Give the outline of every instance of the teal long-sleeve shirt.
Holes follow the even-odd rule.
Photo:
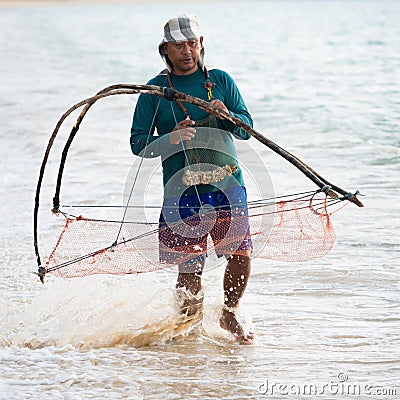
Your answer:
[[[132,151],[135,155],[140,155],[148,158],[161,156],[162,160],[164,188],[172,176],[180,169],[184,168],[185,160],[184,155],[177,146],[170,144],[168,134],[173,130],[177,123],[185,118],[184,114],[176,102],[172,102],[154,95],[140,94],[133,117],[130,142]],[[231,114],[239,118],[248,125],[252,127],[252,120],[240,93],[234,81],[225,71],[213,69],[209,71],[210,81],[216,85],[212,90],[213,98],[223,102]],[[198,70],[192,74],[183,76],[171,74],[173,88],[181,92],[206,100],[208,94],[204,84],[206,80],[203,71]],[[245,131],[229,121],[217,119],[219,129],[230,132],[236,139],[248,140],[251,136]],[[197,121],[205,119],[209,114],[197,106],[187,103],[183,103],[192,120]],[[168,80],[165,73],[161,73],[149,81],[149,85],[168,87]],[[242,174],[239,168],[234,175],[240,185],[244,185]],[[218,189],[201,185],[200,192],[214,191]]]

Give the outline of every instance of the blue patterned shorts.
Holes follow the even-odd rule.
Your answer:
[[[195,195],[180,196],[180,198],[164,199],[159,221],[159,256],[160,262],[170,264],[198,265],[204,261],[207,254],[209,236],[212,240],[214,249],[218,256],[227,256],[252,249],[247,203],[247,195],[245,187],[239,186],[217,191]],[[199,205],[199,198],[202,206]]]

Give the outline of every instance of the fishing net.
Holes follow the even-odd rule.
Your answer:
[[[224,178],[233,174],[238,171],[236,152],[230,134],[222,130],[218,129],[218,125],[215,116],[210,115],[207,119],[196,121],[196,129],[202,134],[196,134],[194,138],[185,144],[185,167],[182,182],[187,186],[203,184],[212,184],[222,181]]]
[[[327,199],[313,192],[297,198],[285,199],[275,202],[254,201],[248,203],[248,215],[233,214],[225,210],[207,210],[201,215],[186,218],[171,225],[159,226],[159,222],[151,223],[123,222],[122,227],[119,221],[98,220],[81,217],[72,217],[65,214],[65,224],[57,242],[46,264],[46,271],[62,277],[80,277],[95,274],[125,274],[147,272],[167,267],[190,260],[202,254],[213,252],[217,254],[240,254],[243,241],[247,239],[250,230],[253,256],[266,259],[294,262],[305,261],[325,256],[331,249],[335,241],[335,234],[327,210]],[[120,230],[120,242],[112,243]],[[195,244],[189,238],[203,238]],[[109,247],[104,247],[104,243],[109,243]],[[164,256],[160,259],[161,251]]]
[[[155,86],[121,84],[108,87],[69,108],[60,118],[49,140],[41,166],[36,189],[33,224],[34,244],[39,276],[42,282],[46,273],[64,277],[81,277],[94,274],[127,274],[147,272],[190,261],[213,252],[219,256],[235,254],[248,254],[250,250],[253,257],[283,261],[305,261],[322,257],[329,252],[335,242],[335,235],[327,208],[344,200],[363,206],[356,196],[325,180],[314,170],[295,156],[256,131],[234,115],[217,109],[204,100],[167,88]],[[67,213],[60,208],[60,193],[64,168],[70,147],[85,115],[96,101],[109,96],[139,93],[158,97],[165,107],[174,102],[183,101],[200,107],[233,126],[240,128],[289,162],[320,188],[318,190],[270,199],[260,198],[243,204],[229,203],[229,207],[202,206],[196,212],[177,220],[151,220],[147,218],[135,219],[138,213],[128,213],[132,208],[131,191],[125,204],[123,217],[113,219],[78,216]],[[164,199],[184,195],[206,193],[209,186],[213,186],[216,191],[224,191],[241,185],[241,171],[231,133],[213,131],[208,137],[196,134],[196,139],[187,144],[182,143],[182,148],[173,154],[164,154],[169,142],[162,142],[161,157],[163,165],[169,158],[170,166],[180,165],[164,182]],[[56,244],[43,264],[41,259],[38,240],[38,216],[41,187],[50,152],[62,124],[71,113],[78,108],[82,109],[66,141],[61,155],[53,204],[53,211],[65,220]],[[150,145],[158,146],[157,141],[150,143],[147,138],[145,149],[149,152],[140,159],[141,166],[145,156],[152,159],[153,151]],[[217,120],[213,117],[204,122],[198,121],[196,128],[204,125],[213,130]],[[137,185],[141,191],[147,184]],[[261,186],[266,184],[264,177]]]

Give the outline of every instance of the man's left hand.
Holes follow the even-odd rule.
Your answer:
[[[226,112],[229,113],[229,111],[225,105],[221,100],[216,100],[218,99],[210,101],[210,104],[217,108]],[[217,114],[214,110],[208,110],[207,108],[207,110],[209,113],[218,117],[221,119],[223,119],[223,117],[218,115]]]

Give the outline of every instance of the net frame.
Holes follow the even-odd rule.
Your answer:
[[[213,106],[204,100],[182,93],[170,88],[148,85],[126,84],[119,84],[109,86],[100,91],[95,95],[79,102],[68,109],[60,118],[50,138],[40,167],[39,176],[36,188],[35,201],[33,215],[33,241],[36,259],[38,266],[38,275],[43,284],[44,282],[44,276],[48,271],[46,267],[42,265],[39,247],[38,236],[38,217],[40,198],[40,194],[45,170],[50,153],[61,126],[69,115],[74,111],[80,108],[83,108],[74,125],[64,147],[62,154],[57,180],[55,194],[53,198],[53,213],[59,212],[60,204],[60,196],[61,184],[64,167],[69,149],[74,138],[78,131],[82,121],[89,110],[95,102],[105,97],[126,94],[142,94],[155,95],[166,99],[170,101],[184,101],[204,108],[206,111],[211,112],[219,117],[227,120],[243,129],[263,144],[284,158],[297,168],[331,198],[337,198],[355,203],[358,207],[363,207],[362,203],[357,197],[358,191],[354,194],[344,190],[328,181],[319,175],[316,171],[292,154],[246,124],[238,118]]]

